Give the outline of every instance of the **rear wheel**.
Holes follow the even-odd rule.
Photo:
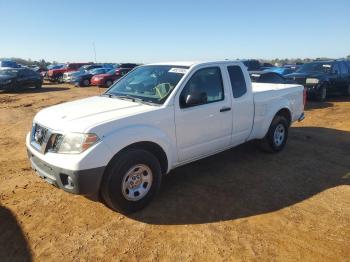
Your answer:
[[[281,115],[278,115],[274,117],[274,118],[265,137],[260,141],[260,145],[263,150],[267,152],[275,153],[280,151],[284,148],[287,141],[288,135],[289,122],[288,121],[285,117]]]
[[[160,187],[161,179],[161,168],[158,160],[154,155],[147,151],[140,149],[129,149],[116,158],[107,169],[101,187],[101,195],[105,202],[111,209],[124,213],[129,213],[137,211],[145,207],[152,199]]]

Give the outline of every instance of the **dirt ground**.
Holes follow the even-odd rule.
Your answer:
[[[324,103],[308,103],[305,122],[294,124],[291,129],[288,144],[284,151],[276,155],[262,153],[251,143],[177,169],[164,179],[161,190],[151,205],[141,212],[127,217],[112,211],[101,203],[64,192],[44,182],[31,170],[26,156],[25,135],[30,129],[33,116],[42,108],[66,101],[99,94],[99,90],[93,87],[81,88],[65,85],[47,85],[40,91],[27,90],[20,93],[5,93],[0,91],[0,261],[144,261],[158,260],[181,261],[346,261],[350,261],[350,99],[333,97]]]

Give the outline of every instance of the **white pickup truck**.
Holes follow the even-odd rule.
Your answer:
[[[264,148],[272,152],[278,152],[284,148],[291,123],[304,118],[305,91],[303,86],[294,84],[252,84],[245,66],[240,61],[220,61],[196,63],[184,62],[151,64],[138,67],[116,82],[102,95],[56,105],[42,110],[35,116],[31,132],[27,135],[26,144],[31,165],[38,174],[48,182],[66,191],[77,194],[101,196],[109,207],[124,213],[136,211],[146,206],[160,187],[162,175],[177,167],[233,147],[251,140],[260,140]]]

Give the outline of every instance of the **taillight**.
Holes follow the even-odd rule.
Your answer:
[[[303,93],[303,101],[304,107],[306,104],[307,96],[307,92],[306,88],[304,88]]]
[[[115,75],[119,76],[121,74],[121,70],[119,69],[115,71]]]

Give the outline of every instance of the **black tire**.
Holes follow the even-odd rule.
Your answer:
[[[345,96],[350,96],[350,84],[347,84],[349,85],[345,88],[344,93]]]
[[[90,85],[90,80],[89,79],[85,79],[82,81],[82,85],[80,85],[85,87]]]
[[[42,87],[42,82],[37,83],[35,85],[35,89],[41,89]]]
[[[322,102],[326,100],[327,96],[328,83],[327,85],[326,83],[322,85],[318,90],[315,96],[316,100],[320,102]]]
[[[116,211],[123,213],[131,213],[143,209],[149,203],[160,188],[161,180],[161,168],[158,159],[150,152],[140,149],[129,149],[111,161],[114,161],[108,166],[104,175],[101,187],[101,195],[107,206]],[[125,178],[130,171],[135,170],[135,165],[143,165],[148,167],[151,172],[151,176],[152,180],[148,190],[142,198],[137,200],[133,200],[127,199],[127,193],[129,193],[128,187],[123,194],[123,183],[127,185],[128,177]],[[144,186],[141,179],[141,184],[136,189]],[[136,197],[132,195],[129,197]],[[128,183],[134,182],[132,181]]]
[[[105,87],[110,87],[113,83],[113,81],[111,80],[106,80],[105,85],[107,86]]]
[[[61,84],[62,82],[63,84],[63,75],[61,75],[57,77],[56,80],[57,82]]]
[[[281,151],[285,146],[287,141],[288,135],[289,123],[287,119],[284,116],[280,115],[276,115],[272,121],[272,122],[266,135],[263,139],[259,141],[260,147],[263,151],[271,153],[276,153]],[[283,139],[278,139],[276,138],[280,136],[277,134],[275,138],[275,132],[279,132],[279,130],[283,127],[284,132]],[[278,130],[275,129],[280,129]]]

